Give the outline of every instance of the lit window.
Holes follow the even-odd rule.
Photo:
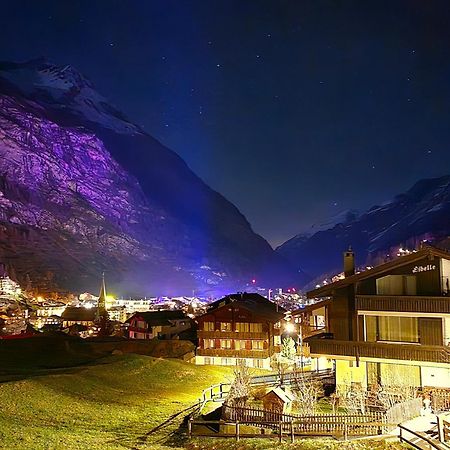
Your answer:
[[[262,332],[262,323],[251,323],[250,326],[250,332],[258,332],[258,333]]]
[[[252,340],[252,350],[263,350],[263,342],[265,341],[259,340]]]
[[[237,322],[236,325],[236,331],[239,332],[249,332],[250,330],[250,325],[249,323],[241,322]]]
[[[255,323],[241,322],[237,322],[236,325],[236,331],[241,332],[250,332],[254,333],[258,332],[262,332],[262,323]]]
[[[231,340],[229,339],[221,339],[220,342],[221,349],[231,349]]]
[[[203,327],[204,331],[214,331],[214,322],[204,322]]]
[[[244,340],[235,340],[235,349],[238,350],[245,350],[246,348],[246,341]]]
[[[204,339],[203,344],[204,342],[204,348],[207,349],[211,349],[215,348],[215,340],[213,339]]]
[[[232,331],[232,324],[229,322],[221,322],[220,325],[220,330],[223,331]]]

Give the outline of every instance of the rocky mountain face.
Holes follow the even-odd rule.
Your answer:
[[[406,192],[397,196],[391,201],[380,206],[376,205],[363,214],[348,214],[343,221],[329,228],[315,233],[310,236],[298,235],[280,246],[277,251],[296,267],[302,269],[314,279],[319,280],[342,271],[342,253],[351,245],[355,252],[357,264],[361,266],[378,264],[397,255],[400,247],[412,249],[417,248],[422,240],[439,241],[450,235],[450,176],[421,180]]]
[[[217,294],[241,288],[252,278],[257,278],[259,284],[293,283],[295,276],[282,257],[276,254],[265,240],[253,232],[248,222],[235,206],[209,187],[191,171],[180,157],[140,129],[99,95],[89,81],[70,66],[59,67],[42,60],[25,63],[0,63],[0,263],[24,286],[40,292],[97,290],[102,270],[115,292],[133,295],[156,294],[190,294],[192,290]]]

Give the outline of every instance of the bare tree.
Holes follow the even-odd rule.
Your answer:
[[[251,380],[252,376],[250,370],[243,362],[239,362],[236,366],[234,370],[234,379],[231,385],[226,401],[227,405],[234,407],[245,407],[248,399],[250,396],[251,384]]]
[[[316,409],[319,397],[323,395],[323,387],[321,382],[310,377],[306,377],[302,371],[294,370],[294,380],[293,387],[296,398],[295,406],[299,413],[303,415],[313,414]]]

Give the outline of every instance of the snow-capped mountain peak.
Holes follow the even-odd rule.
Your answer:
[[[31,95],[51,108],[75,115],[83,122],[85,121],[97,124],[121,134],[139,134],[143,132],[139,127],[131,122],[102,96],[95,89],[92,82],[70,65],[59,66],[51,63],[45,59],[41,58],[22,63],[0,62],[0,77],[7,81],[27,96]]]

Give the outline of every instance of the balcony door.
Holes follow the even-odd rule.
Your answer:
[[[442,319],[438,318],[419,318],[419,323],[420,343],[423,345],[436,345],[443,346],[443,334]]]

